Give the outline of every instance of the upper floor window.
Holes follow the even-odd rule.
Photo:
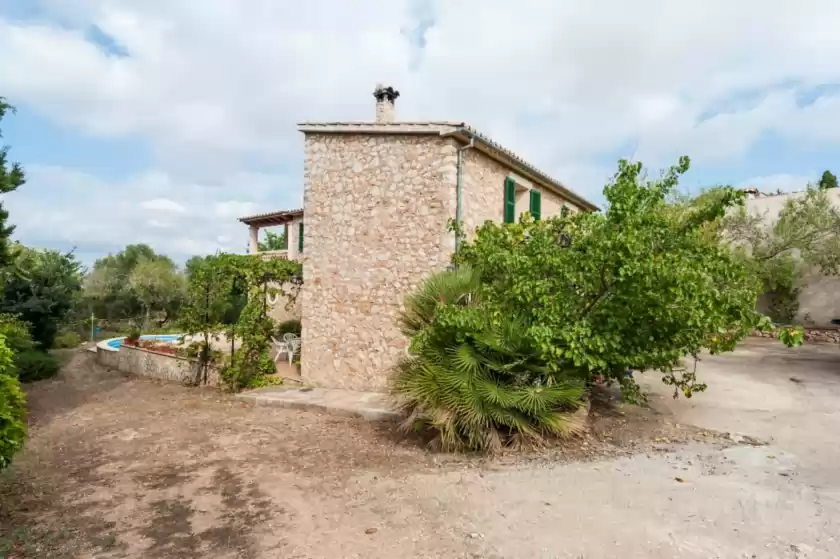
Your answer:
[[[539,191],[532,189],[530,192],[530,203],[529,210],[531,215],[535,221],[539,221],[541,216],[541,194]]]

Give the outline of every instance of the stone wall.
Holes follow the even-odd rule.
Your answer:
[[[277,294],[273,299],[270,295],[268,298],[268,313],[271,318],[278,322],[282,322],[293,319],[301,320],[301,298],[300,293],[294,302],[290,301],[289,297]],[[286,287],[288,291],[292,287]]]
[[[188,384],[192,382],[197,377],[198,365],[196,361],[179,357],[154,352],[146,349],[127,346],[123,346],[116,351],[97,348],[97,359],[100,364],[123,372],[137,375]],[[212,368],[208,373],[208,386],[218,386],[218,372]]]
[[[820,328],[804,328],[804,339],[806,343],[828,343],[835,344],[840,343],[840,330],[836,329]],[[756,337],[775,338],[779,336],[778,331],[765,332],[754,330],[751,335]]]
[[[387,372],[404,352],[408,342],[398,329],[396,318],[405,298],[428,273],[447,267],[454,245],[454,236],[447,232],[447,220],[455,214],[456,150],[455,141],[437,136],[401,135],[309,134],[305,135],[305,220],[302,303],[302,376],[305,381],[326,386],[363,390],[381,390],[387,386]]]
[[[504,201],[504,183],[507,176],[515,176],[518,183],[541,192],[542,217],[546,218],[560,215],[564,202],[572,212],[578,211],[578,207],[573,203],[564,199],[555,192],[533,182],[517,176],[511,168],[505,166],[476,149],[469,149],[464,154],[462,205],[462,213],[465,233],[469,236],[487,220],[499,222],[503,221]],[[517,191],[516,216],[530,210],[530,199],[528,190]]]

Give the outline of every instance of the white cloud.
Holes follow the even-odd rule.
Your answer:
[[[596,198],[612,169],[604,164],[606,155],[634,156],[656,169],[672,163],[678,154],[689,153],[695,165],[736,164],[766,132],[809,145],[840,145],[840,97],[826,97],[804,107],[797,105],[797,93],[821,84],[840,83],[840,34],[836,33],[840,4],[834,0],[718,0],[671,2],[665,0],[461,1],[424,0],[290,1],[159,0],[50,0],[44,4],[64,24],[0,22],[0,91],[17,102],[91,135],[142,137],[154,147],[154,170],[107,187],[109,192],[143,192],[143,199],[169,198],[182,205],[188,218],[200,207],[204,221],[228,222],[242,215],[300,205],[301,138],[293,126],[297,120],[369,120],[373,114],[372,87],[383,80],[401,89],[397,115],[407,119],[451,119],[468,121],[582,193]],[[111,194],[122,224],[105,213],[101,218],[128,240],[146,234],[145,222],[135,222],[133,204]],[[179,251],[219,244],[219,230],[185,223],[177,225]],[[85,40],[84,29],[92,23],[111,35],[129,56],[115,57]],[[55,228],[51,238],[82,239],[96,224],[77,224],[61,232],[59,214],[79,205],[64,207],[41,227]],[[421,52],[409,41],[418,14],[435,22],[425,33],[426,48]],[[248,169],[288,168],[281,177]],[[122,190],[129,185],[151,191]],[[63,181],[74,174],[63,169]],[[46,218],[48,210],[33,208]]]
[[[260,213],[257,205],[252,202],[229,200],[228,201],[218,202],[214,205],[214,213],[216,217],[232,219]],[[272,211],[265,208],[263,211]]]
[[[225,176],[212,186],[178,182],[177,178],[162,172],[150,172],[129,178],[119,184],[107,182],[87,174],[58,167],[28,166],[26,186],[3,197],[16,228],[15,236],[31,244],[68,250],[77,247],[86,254],[99,255],[118,251],[128,243],[147,243],[157,251],[183,260],[194,254],[210,253],[220,250],[231,252],[245,252],[248,236],[247,228],[232,216],[218,216],[213,194],[237,190],[241,195],[251,197],[252,201],[241,203],[274,209],[277,198],[265,198],[271,191],[259,188],[260,184],[284,184],[286,177],[250,173]],[[141,212],[137,210],[131,196],[121,197],[113,195],[120,192],[141,193],[151,197]],[[259,187],[252,191],[240,188],[244,181],[252,181]]]
[[[172,200],[165,198],[157,198],[139,203],[141,208],[152,211],[182,213],[186,212],[186,210],[183,206]]]

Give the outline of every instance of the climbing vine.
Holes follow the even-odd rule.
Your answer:
[[[233,391],[264,385],[269,382],[266,375],[275,371],[269,352],[272,334],[276,327],[275,322],[268,314],[268,298],[286,299],[289,306],[295,303],[301,284],[301,263],[294,261],[275,259],[266,260],[247,255],[235,255],[222,253],[207,258],[196,267],[191,276],[188,291],[188,301],[183,313],[182,324],[187,334],[200,336],[194,351],[199,364],[195,384],[206,384],[210,367],[216,367],[226,388]],[[248,293],[248,302],[234,321],[225,323],[237,298],[232,295],[244,291]],[[225,352],[213,350],[213,341],[222,342],[224,337],[229,350]]]

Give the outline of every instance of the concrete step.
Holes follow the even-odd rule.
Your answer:
[[[238,394],[235,398],[261,406],[272,406],[320,412],[343,417],[358,417],[371,421],[398,421],[401,415],[392,409],[390,397],[386,393],[372,392],[364,392],[339,389],[284,387],[266,387]]]

